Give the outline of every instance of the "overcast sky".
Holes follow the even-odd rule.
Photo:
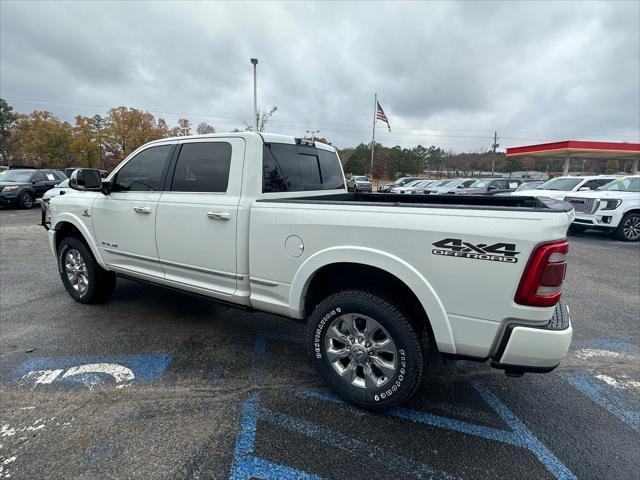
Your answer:
[[[218,131],[227,131],[251,121],[253,106],[252,68],[248,58],[258,57],[258,103],[261,108],[279,106],[268,131],[304,136],[306,130],[316,130],[339,147],[370,141],[374,91],[391,122],[391,134],[379,121],[375,136],[383,145],[434,145],[457,151],[474,151],[490,147],[493,130],[499,131],[501,147],[568,139],[585,139],[640,142],[640,1],[593,2],[393,2],[315,3],[97,2],[17,2],[0,0],[1,33],[0,58],[0,95],[22,113],[44,108],[69,121],[77,114],[104,114],[111,107],[123,105],[147,110],[173,124],[181,117],[213,123]]]

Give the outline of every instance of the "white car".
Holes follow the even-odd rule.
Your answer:
[[[514,191],[510,195],[521,196],[531,196],[536,197],[543,196],[561,200],[570,192],[593,191],[620,177],[613,175],[599,175],[597,176],[569,176],[557,177],[547,181],[534,189],[522,191]]]
[[[414,194],[423,194],[425,189],[429,187],[432,183],[433,184],[437,182],[433,180],[423,180],[405,190],[405,193]]]
[[[445,183],[438,186],[430,187],[426,193],[435,194],[443,194],[456,193],[459,189],[463,189],[468,187],[474,183],[477,179],[461,178],[457,178],[448,181]]]
[[[581,231],[591,228],[613,232],[618,239],[626,241],[640,241],[640,174],[621,178],[608,184],[597,191],[591,192],[580,192],[564,197],[565,201],[575,208],[576,216],[570,228],[575,231]]]
[[[341,163],[334,147],[317,142],[267,133],[238,132],[161,139],[142,146],[122,161],[104,182],[96,169],[75,170],[70,179],[71,192],[51,199],[49,245],[57,260],[61,282],[73,300],[85,304],[103,302],[113,293],[117,275],[206,296],[238,306],[306,321],[306,342],[312,362],[327,384],[349,401],[364,407],[382,409],[410,399],[420,384],[430,352],[492,361],[491,365],[512,375],[553,370],[566,355],[573,335],[567,308],[560,301],[568,250],[566,231],[575,214],[567,203],[545,198],[479,197],[361,195],[347,193]],[[81,308],[75,320],[92,315],[91,308]]]
[[[65,179],[53,188],[45,192],[42,197],[42,202],[48,203],[52,198],[57,196],[62,195],[69,191],[69,179]]]
[[[411,189],[421,183],[427,181],[427,179],[417,179],[403,185],[396,187],[391,188],[388,193],[396,194],[400,194],[411,193]]]

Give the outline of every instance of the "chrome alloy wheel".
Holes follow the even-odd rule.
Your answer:
[[[329,326],[325,338],[325,348],[327,357],[332,366],[344,381],[354,386],[366,389],[376,389],[388,383],[394,376],[398,367],[398,353],[394,342],[386,330],[375,320],[365,315],[357,314],[344,314],[333,320]]]
[[[634,241],[640,237],[640,217],[636,216],[630,216],[626,221],[623,226],[623,231],[626,238],[630,240]]]
[[[68,279],[71,285],[77,293],[81,296],[85,293],[88,287],[89,283],[86,264],[78,250],[74,249],[70,249],[66,252],[64,264],[65,264],[65,271]]]

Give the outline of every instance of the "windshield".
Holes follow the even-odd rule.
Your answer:
[[[438,187],[447,185],[451,180],[444,180],[432,185]]]
[[[393,182],[393,185],[401,185],[407,182],[408,177],[402,177]]]
[[[540,185],[540,182],[527,182],[529,183],[524,183],[517,188],[516,189],[515,191],[518,191],[529,190],[537,188],[538,185]]]
[[[352,178],[354,179],[352,180],[362,182],[367,182],[368,180],[368,178],[363,176],[357,176]]]
[[[416,186],[419,182],[420,184],[421,180],[414,180],[404,185],[404,187],[411,187]]]
[[[27,171],[5,170],[0,173],[0,181],[5,182],[28,182],[33,172]]]
[[[485,188],[494,180],[492,179],[480,179],[482,180],[478,180],[471,184],[469,188]]]
[[[579,184],[585,179],[582,178],[560,177],[548,181],[537,187],[535,189],[548,190],[571,191]]]
[[[636,192],[640,192],[640,177],[631,177],[613,181],[602,188],[602,190],[611,191],[621,191]]]

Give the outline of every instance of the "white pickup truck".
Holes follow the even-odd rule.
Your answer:
[[[565,201],[574,207],[576,215],[571,227],[573,231],[580,232],[590,228],[612,232],[618,239],[631,242],[640,241],[640,175],[620,178],[595,191],[572,193],[564,197]]]
[[[488,361],[512,375],[553,370],[567,353],[573,332],[565,305],[559,303],[568,250],[566,233],[575,213],[566,203],[550,199],[482,196],[364,194],[347,192],[340,162],[334,147],[285,136],[247,132],[163,139],[139,147],[102,182],[96,170],[80,169],[70,177],[70,193],[52,199],[46,219],[51,250],[56,255],[61,279],[69,294],[78,302],[95,303],[106,300],[114,290],[117,275],[171,287],[245,307],[305,321],[308,326],[307,343],[312,362],[328,384],[348,400],[367,408],[385,408],[410,398],[423,377],[428,352],[438,351],[445,356]]]

